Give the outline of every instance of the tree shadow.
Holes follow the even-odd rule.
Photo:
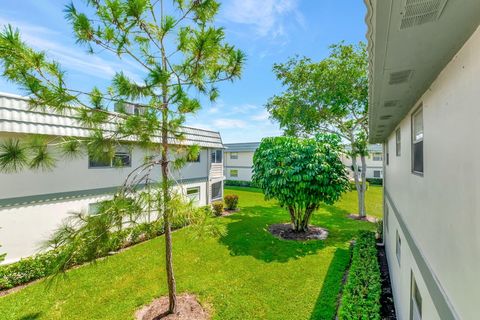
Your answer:
[[[260,260],[267,262],[286,262],[292,259],[298,259],[307,255],[314,254],[325,247],[324,241],[318,240],[302,241],[282,240],[275,237],[268,231],[269,224],[285,222],[288,217],[286,212],[282,216],[282,211],[277,207],[270,207],[255,206],[251,207],[244,207],[240,213],[225,218],[232,221],[227,224],[227,234],[220,238],[220,242],[228,247],[232,256],[244,256],[248,255]]]
[[[335,252],[331,261],[320,292],[318,296],[310,317],[310,320],[329,320],[334,319],[336,313],[339,300],[339,294],[346,268],[347,268],[350,260],[350,253],[349,249],[344,249],[338,248]]]
[[[42,313],[40,312],[33,312],[35,313],[31,313],[26,315],[19,318],[17,319],[20,320],[31,320],[40,319]]]
[[[232,256],[250,256],[266,262],[287,262],[292,259],[299,259],[305,256],[315,254],[327,246],[345,247],[346,243],[352,239],[359,229],[371,228],[368,222],[347,219],[348,211],[333,205],[323,205],[319,211],[313,215],[311,224],[325,228],[329,231],[328,239],[324,240],[313,240],[305,241],[283,240],[274,237],[268,230],[268,226],[275,223],[283,223],[288,222],[288,213],[283,209],[276,206],[266,206],[257,205],[246,207],[242,207],[240,212],[226,217],[228,233],[220,238],[220,242],[228,247]]]

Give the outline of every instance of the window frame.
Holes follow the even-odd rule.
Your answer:
[[[373,177],[376,178],[380,178],[382,177],[381,172],[381,170],[373,170]],[[376,173],[378,173],[378,176],[376,176]]]
[[[423,104],[421,104],[412,112],[411,117],[411,170],[412,174],[413,174],[423,177],[424,173],[424,132],[423,109]],[[415,168],[415,144],[417,144],[418,143],[422,143],[422,171],[416,171]],[[416,140],[415,135],[415,116],[416,116],[421,112],[422,114],[422,135],[421,139]]]
[[[413,320],[418,319],[414,317],[414,310],[415,308],[420,319],[423,319],[422,312],[423,299],[414,276],[413,271],[411,271],[411,278],[410,299],[410,319]]]
[[[230,159],[235,160],[237,160],[239,155],[238,152],[230,152]]]
[[[223,163],[223,150],[221,149],[213,149],[211,152],[210,157],[211,155],[211,163],[214,163],[219,164]],[[218,158],[220,158],[220,161],[218,161]],[[219,155],[220,153],[220,157]]]
[[[211,195],[211,199],[212,201],[220,199],[224,198],[223,197],[223,181],[217,181],[219,182],[212,183],[210,187]],[[214,185],[217,185],[215,184],[219,184],[219,195],[218,197],[214,197],[213,192]]]
[[[201,190],[200,186],[196,186],[198,187],[190,187],[186,189],[186,197],[188,198],[195,203],[200,201],[201,196],[200,195]],[[188,194],[190,193],[188,192],[193,190],[197,192],[195,193],[194,193]],[[191,195],[194,195],[195,197],[196,198],[192,198]]]
[[[92,165],[92,163],[98,162],[100,161],[96,160],[91,159],[91,155],[87,154],[88,169],[102,169],[123,168],[131,168],[132,166],[132,152],[129,150],[121,150],[117,149],[115,152],[114,156],[110,160],[108,165],[105,161],[105,165]],[[126,165],[119,166],[115,165],[115,160],[119,155],[128,157],[128,164]]]
[[[401,131],[399,127],[395,132],[396,151],[396,156],[399,157],[401,156]]]
[[[397,260],[399,266],[401,266],[401,240],[400,235],[397,229],[396,234],[396,243],[395,252]]]
[[[238,178],[239,170],[237,169],[230,169],[229,173],[230,177],[233,177]],[[234,175],[233,176],[232,171],[235,171],[236,173],[236,175]]]
[[[388,223],[389,225],[389,208],[388,203],[385,202],[384,215],[384,221],[385,229],[387,232],[389,228]]]
[[[372,153],[372,161],[376,161],[380,162],[383,161],[383,154],[380,152],[376,152]]]

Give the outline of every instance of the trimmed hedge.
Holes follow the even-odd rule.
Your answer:
[[[375,234],[369,231],[360,231],[353,249],[352,260],[347,281],[344,287],[339,314],[339,320],[355,320],[359,319],[372,320],[381,320],[380,311],[381,281],[380,270],[377,258],[377,252]]]
[[[356,186],[354,181],[349,181],[349,189],[352,191],[356,191]],[[368,190],[370,183],[369,184],[368,179],[366,179],[366,190]]]
[[[366,181],[372,185],[376,185],[381,186],[383,185],[383,179],[381,178],[367,178]]]
[[[252,187],[256,188],[257,186],[252,181],[234,180],[225,180],[224,183],[225,186],[231,186],[248,187]]]
[[[0,290],[5,290],[11,288],[51,275],[55,273],[55,259],[62,253],[57,250],[51,250],[26,258],[24,258],[17,262],[11,264],[0,266]],[[118,231],[111,235],[110,239],[109,250],[103,254],[100,255],[96,258],[101,258],[121,249],[151,239],[164,233],[162,220],[151,223],[144,223]],[[81,255],[75,257],[70,266],[71,267],[85,263],[90,261],[85,257]],[[178,222],[174,225],[172,225],[172,229],[178,229],[187,225],[183,222]]]

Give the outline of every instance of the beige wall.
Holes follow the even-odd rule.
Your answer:
[[[386,189],[419,249],[451,304],[461,319],[478,319],[478,304],[480,293],[480,169],[478,162],[480,151],[478,144],[478,132],[480,117],[480,39],[480,31],[477,30],[424,94],[417,104],[423,103],[424,143],[424,176],[411,174],[411,113],[406,116],[397,127],[401,130],[401,156],[395,156],[395,132],[391,134],[388,140],[390,159],[389,164],[386,168]],[[402,252],[405,256],[400,271],[395,265],[395,248],[392,244],[393,234],[398,227],[390,209],[391,224],[387,242],[398,311],[401,319],[407,319],[409,307],[408,300],[410,282],[406,278],[412,268],[416,272],[417,265],[411,257],[411,252],[405,241]],[[424,313],[424,319],[434,319],[439,318],[429,304]],[[429,291],[423,286],[422,295],[428,302]]]

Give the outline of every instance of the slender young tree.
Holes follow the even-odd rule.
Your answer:
[[[181,126],[187,115],[200,109],[200,101],[192,96],[206,95],[213,101],[220,95],[216,84],[222,81],[232,81],[240,77],[245,57],[241,51],[226,43],[224,30],[213,25],[220,4],[214,0],[108,0],[85,0],[89,13],[81,13],[73,3],[65,8],[66,18],[71,23],[76,41],[94,55],[104,51],[110,52],[123,61],[127,60],[137,64],[142,71],[143,78],[141,82],[135,82],[120,70],[114,75],[109,88],[103,91],[94,86],[90,92],[83,92],[68,84],[65,73],[56,61],[49,60],[44,52],[35,51],[22,41],[19,31],[7,25],[0,34],[0,60],[4,77],[21,86],[29,96],[31,107],[54,113],[68,113],[78,117],[80,123],[90,129],[91,134],[84,138],[54,138],[36,137],[27,141],[7,140],[0,147],[0,167],[2,171],[13,172],[26,168],[39,169],[51,169],[59,157],[75,156],[86,145],[87,152],[96,158],[112,161],[117,146],[134,140],[154,156],[146,158],[146,166],[141,171],[156,165],[161,166],[161,186],[158,193],[162,197],[157,203],[162,216],[165,235],[166,266],[169,297],[169,313],[176,312],[176,288],[172,258],[171,220],[173,213],[172,203],[176,201],[172,195],[171,168],[182,166],[188,157],[195,157],[199,149],[194,147],[181,150],[171,150],[171,144],[180,145],[185,136]],[[141,107],[138,114],[108,112],[116,105],[118,110],[131,103]],[[111,208],[104,211],[110,214],[108,219],[102,220],[103,230],[119,221],[113,218],[119,211]],[[92,240],[90,232],[76,233],[74,238],[84,236]],[[92,231],[84,221],[80,229]],[[172,152],[184,155],[171,159]]]
[[[348,154],[352,161],[353,172],[358,198],[358,213],[360,217],[366,216],[365,202],[366,180],[366,156],[368,156],[368,100],[367,55],[365,46],[362,42],[356,46],[339,43],[331,46],[331,52],[329,56],[320,62],[314,62],[308,58],[293,57],[285,63],[274,65],[273,70],[277,78],[285,88],[284,92],[271,98],[266,105],[272,119],[278,121],[286,135],[301,136],[309,136],[318,132],[326,132],[338,134],[350,146]],[[358,157],[362,163],[359,171]]]

